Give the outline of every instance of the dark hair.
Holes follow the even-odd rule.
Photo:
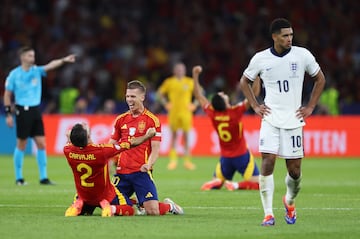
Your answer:
[[[292,27],[290,22],[287,19],[283,18],[278,18],[273,20],[270,26],[270,35],[274,33],[278,33],[280,32],[282,28],[290,28]]]
[[[85,147],[88,143],[88,133],[86,129],[84,128],[82,124],[76,123],[71,130],[70,135],[70,140],[72,144],[78,147]]]
[[[20,50],[19,48],[17,52],[20,57],[23,53],[30,51],[33,51],[34,49],[32,47],[28,46],[24,46],[20,48]]]
[[[133,80],[133,81],[128,82],[127,87],[127,89],[139,89],[142,93],[146,93],[146,88],[143,83],[137,80]]]
[[[226,109],[226,105],[224,99],[218,94],[216,94],[212,97],[211,102],[211,103],[213,107],[216,111],[225,111]]]

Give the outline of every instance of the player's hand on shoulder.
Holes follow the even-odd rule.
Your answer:
[[[70,137],[71,129],[67,130],[66,133],[67,143],[71,142],[70,141]]]
[[[149,138],[155,136],[156,132],[156,129],[153,127],[152,127],[148,129],[146,133],[146,137],[147,135]]]

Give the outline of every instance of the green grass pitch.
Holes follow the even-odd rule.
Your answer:
[[[47,238],[58,239],[85,238],[203,238],[285,238],[308,239],[327,238],[360,238],[360,181],[359,177],[360,159],[320,159],[308,158],[303,161],[303,174],[302,189],[297,199],[297,207],[298,219],[296,225],[287,225],[283,218],[284,212],[281,199],[285,191],[284,179],[285,173],[284,161],[280,159],[276,163],[275,180],[274,209],[276,220],[275,227],[260,227],[263,216],[262,208],[258,191],[238,191],[230,192],[224,189],[203,192],[199,190],[202,183],[210,179],[218,158],[213,157],[197,157],[193,159],[198,168],[194,171],[186,171],[180,163],[177,170],[169,172],[166,168],[167,158],[160,158],[155,166],[154,175],[160,199],[169,197],[185,208],[185,215],[180,216],[172,215],[157,217],[140,216],[104,218],[100,217],[100,209],[96,209],[93,217],[64,218],[64,212],[71,202],[74,194],[74,187],[71,171],[63,157],[49,157],[48,162],[49,178],[56,182],[56,186],[40,186],[35,158],[31,156],[25,157],[24,176],[29,184],[22,187],[15,185],[12,156],[0,156],[0,239],[32,238],[36,239]],[[240,176],[236,175],[235,179],[240,180]]]

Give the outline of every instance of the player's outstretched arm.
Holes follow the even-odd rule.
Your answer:
[[[209,103],[207,99],[202,92],[203,90],[199,82],[199,76],[202,71],[202,67],[200,66],[194,66],[192,72],[192,77],[194,81],[194,95],[198,102],[200,103],[201,107],[203,107],[207,104]]]
[[[62,58],[53,60],[48,63],[49,64],[44,65],[44,69],[45,71],[49,71],[57,68],[67,63],[74,63],[75,61],[75,55],[73,54],[71,54],[67,56]]]
[[[153,127],[148,129],[145,135],[131,139],[130,141],[131,147],[137,146],[138,145],[153,137],[156,133],[156,129]]]

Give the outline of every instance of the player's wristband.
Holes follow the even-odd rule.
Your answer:
[[[6,115],[11,115],[11,107],[9,106],[5,106],[5,111]]]

